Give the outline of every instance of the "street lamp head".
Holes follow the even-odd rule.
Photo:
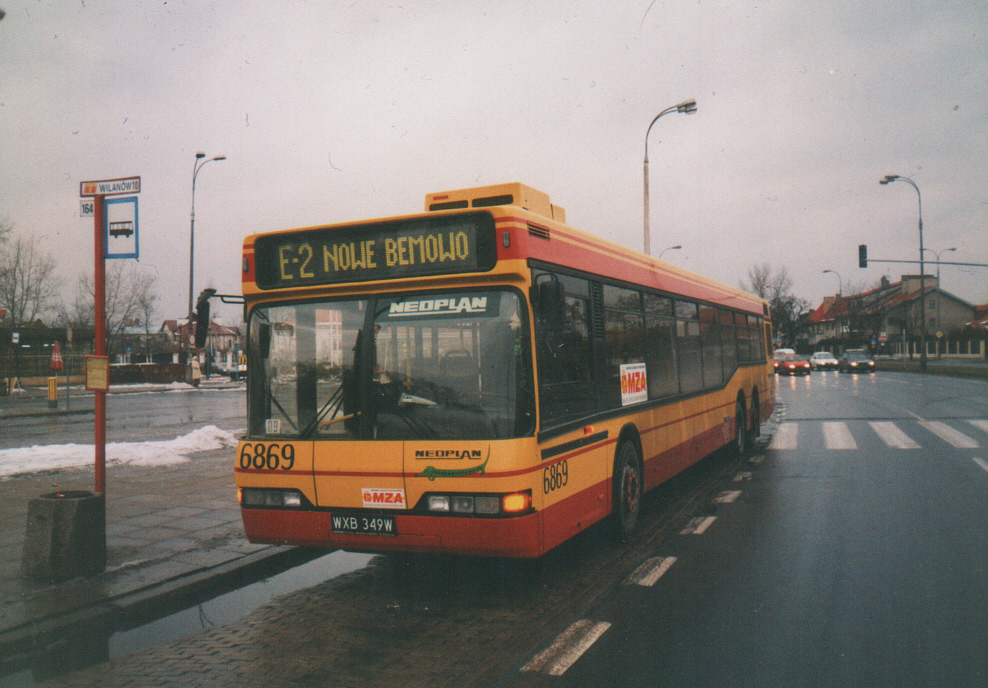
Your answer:
[[[204,157],[205,157],[206,154],[203,152],[197,152],[195,155],[196,159],[200,159]]]
[[[695,99],[691,99],[681,103],[676,106],[677,112],[687,114],[694,114],[697,110],[697,104]]]
[[[216,156],[212,158],[212,160],[217,161],[225,160],[227,156],[223,155],[219,155],[221,156]]]
[[[899,175],[886,175],[880,182],[881,185],[885,185],[896,180],[900,178]]]

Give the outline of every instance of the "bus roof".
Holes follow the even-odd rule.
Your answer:
[[[531,259],[572,269],[598,274],[606,278],[638,284],[677,295],[765,316],[769,316],[768,303],[757,296],[670,264],[593,234],[565,224],[564,208],[552,204],[547,193],[516,182],[430,193],[425,196],[425,214],[451,215],[459,211],[489,210],[494,214],[498,232],[510,232],[510,239],[498,239],[498,260]],[[273,232],[264,234],[280,234],[317,229],[355,227],[385,220],[379,219]],[[245,237],[245,286],[254,279],[253,264],[248,271],[247,255],[253,254],[255,241],[261,234]],[[385,221],[421,218],[421,213],[387,219]]]

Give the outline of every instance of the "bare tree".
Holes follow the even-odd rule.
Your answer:
[[[155,306],[159,298],[155,288],[157,280],[156,275],[140,271],[136,264],[120,260],[110,262],[106,270],[105,299],[107,335],[107,355],[113,356],[114,340],[128,327],[141,327],[148,338],[154,316]],[[93,326],[95,322],[95,293],[93,276],[88,272],[80,275],[77,282],[75,299],[71,309],[64,313],[67,320],[76,326]]]
[[[742,281],[740,287],[769,302],[774,331],[789,343],[794,342],[798,333],[800,316],[809,308],[810,302],[797,296],[792,292],[793,282],[785,267],[774,270],[766,262],[752,266],[748,271],[748,282]]]
[[[11,327],[34,321],[52,308],[60,285],[60,280],[56,272],[57,263],[51,255],[42,251],[39,240],[33,234],[10,236],[13,227],[5,221],[0,227],[0,307],[8,311],[8,321]]]

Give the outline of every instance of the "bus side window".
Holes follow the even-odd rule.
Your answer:
[[[536,317],[537,362],[539,367],[540,407],[543,428],[555,426],[591,413],[596,409],[591,371],[592,365],[589,331],[589,285],[586,280],[560,275],[555,275],[564,292],[562,309],[556,310],[555,322],[547,322],[545,317]],[[548,311],[540,309],[536,315],[548,315]]]

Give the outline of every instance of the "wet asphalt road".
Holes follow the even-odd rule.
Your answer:
[[[610,626],[562,676],[505,682],[511,685],[612,686],[984,686],[988,678],[988,383],[900,374],[846,375],[816,372],[809,378],[779,378],[778,392],[784,420],[757,471],[732,502],[718,505],[716,518],[702,534],[684,534],[662,541],[652,556],[676,559],[653,586],[621,585],[583,614],[581,620]]]
[[[533,563],[449,557],[375,557],[364,570],[283,596],[237,621],[53,682],[58,685],[359,686],[983,686],[988,679],[988,382],[888,373],[862,376],[816,373],[808,378],[778,379],[779,424],[773,427],[772,443],[747,463],[718,454],[647,495],[639,535],[630,543],[614,544],[604,527],[595,527]]]
[[[187,389],[125,393],[114,393],[107,396],[107,442],[129,442],[149,440],[171,440],[211,423],[227,431],[246,428],[246,398],[244,386],[227,389]],[[76,443],[93,444],[93,417],[91,413],[81,413],[1,418],[0,449],[41,445]],[[72,410],[93,409],[93,394],[73,391],[69,402]],[[65,409],[64,389],[59,391],[59,410]],[[10,413],[22,411],[16,404],[10,403],[7,408]],[[43,409],[41,402],[30,405],[30,410]]]

